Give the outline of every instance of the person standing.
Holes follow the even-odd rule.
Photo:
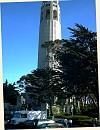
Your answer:
[[[69,122],[69,127],[72,127],[72,119],[71,119],[67,122]]]
[[[66,119],[64,120],[65,124],[65,127],[69,128],[68,127],[68,120]]]

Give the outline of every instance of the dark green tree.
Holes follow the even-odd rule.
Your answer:
[[[66,41],[64,41],[63,48],[64,48],[64,52],[62,53],[61,51],[60,60],[61,61],[60,63],[62,64],[65,76],[64,77],[67,84],[65,85],[70,86],[67,88],[72,90],[71,91],[72,94],[80,97],[81,96],[86,95],[90,96],[95,105],[99,106],[98,105],[98,74],[97,57],[97,44],[96,33],[88,30],[89,29],[84,27],[84,26],[77,24],[76,24],[74,29],[70,28],[68,29],[71,31],[72,35],[70,39]],[[94,100],[95,99],[97,100]]]
[[[60,95],[63,95],[63,91],[61,78],[59,78],[59,72],[53,70],[49,68],[45,68],[47,69],[38,69],[31,72],[31,73],[21,77],[19,81],[17,82],[19,85],[19,87],[23,87],[25,89],[26,93],[28,93],[31,98],[32,98],[33,102],[39,104],[44,103],[48,103],[50,107],[50,113],[52,116],[52,106],[54,102],[54,96],[61,97],[63,97]]]
[[[68,97],[75,96],[77,100],[79,100],[84,96],[89,97],[92,101],[93,105],[97,108],[98,108],[99,99],[98,88],[98,73],[97,54],[97,37],[96,32],[93,32],[91,31],[87,28],[82,25],[77,24],[76,23],[74,28],[67,28],[71,31],[71,35],[72,34],[70,38],[66,40],[62,39],[63,40],[50,41],[48,45],[46,44],[43,45],[43,47],[45,47],[51,51],[54,55],[55,58],[58,62],[59,63],[58,70],[62,71],[63,80],[66,85],[63,86],[65,90],[67,98]]]
[[[17,90],[16,91],[15,83],[12,84],[8,83],[7,79],[6,81],[3,85],[4,101],[4,102],[9,103],[12,105],[16,105],[17,101],[17,97],[19,94]]]

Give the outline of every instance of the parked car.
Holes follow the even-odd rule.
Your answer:
[[[54,124],[55,122],[55,121],[47,119],[38,120],[34,119],[35,120],[27,120],[23,122],[21,122],[18,124],[16,126],[17,129],[35,129],[39,127],[40,129],[40,125],[42,128],[42,124],[44,127],[45,124],[49,124],[48,128],[49,126],[50,128],[50,124]],[[54,128],[55,128],[55,127],[54,126]]]
[[[72,127],[73,123],[72,119],[58,119],[54,122],[59,123],[64,125],[64,127]]]
[[[38,120],[38,124],[36,125],[40,125],[46,123],[55,123],[55,121],[53,120],[48,119],[44,119],[42,120]]]
[[[11,120],[10,124],[14,125],[18,125],[19,123],[24,122],[27,120],[34,120],[35,119],[39,120],[42,119],[40,120],[47,119],[47,112],[45,111],[30,111],[22,110],[20,111],[15,111],[12,118],[11,119]]]
[[[65,119],[58,119],[54,122],[58,123],[63,124],[64,127],[68,127],[67,126],[65,122]]]
[[[55,128],[63,128],[65,127],[61,124],[57,123],[44,123],[40,125],[39,124],[37,128],[40,129]]]
[[[27,120],[23,122],[20,122],[19,125],[18,123],[16,127],[20,129],[21,128],[26,129],[24,128],[30,129],[34,128],[34,124],[35,126],[34,121],[35,120]]]

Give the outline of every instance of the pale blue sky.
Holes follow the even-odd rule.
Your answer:
[[[32,70],[37,68],[38,50],[39,32],[40,12],[41,2],[29,2],[25,3],[24,2],[20,3],[3,3],[2,6],[2,38],[3,44],[2,42],[3,50],[3,80],[8,79],[8,82],[12,83],[17,81],[22,75],[30,73]],[[96,15],[95,4],[95,0],[72,0],[68,1],[60,1],[61,15],[62,35],[62,39],[66,38],[70,36],[70,34],[67,28],[68,27],[74,27],[75,23],[78,23],[83,25],[87,27],[92,31],[96,31]]]

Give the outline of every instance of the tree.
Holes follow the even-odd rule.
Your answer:
[[[6,81],[3,85],[4,101],[5,102],[10,103],[12,105],[16,105],[17,101],[17,97],[19,94],[17,90],[16,91],[15,83],[12,84],[8,83],[7,79]]]
[[[17,82],[19,85],[19,87],[23,87],[25,88],[25,92],[29,94],[35,104],[37,101],[37,104],[46,103],[48,103],[50,108],[50,115],[52,115],[52,106],[54,103],[54,96],[61,97],[62,97],[63,93],[64,93],[62,88],[63,84],[62,86],[62,80],[59,76],[59,72],[57,72],[49,68],[45,68],[47,69],[38,69],[31,72],[31,73],[21,77],[19,81]]]
[[[64,43],[63,46],[65,49],[64,53],[61,54],[60,60],[63,67],[65,71],[64,71],[66,76],[64,76],[66,81],[67,81],[67,86],[69,86],[71,85],[74,89],[73,89],[74,91],[72,92],[73,94],[79,96],[77,95],[83,96],[81,95],[86,95],[90,96],[95,105],[99,106],[98,105],[98,81],[97,56],[97,46],[96,33],[94,32],[89,31],[87,27],[86,29],[84,26],[77,24],[76,24],[74,29],[70,28],[68,29],[71,30],[72,36],[69,40]],[[69,85],[68,85],[68,81],[69,81]],[[96,100],[96,101],[94,100],[95,98]]]
[[[62,74],[63,78],[63,82],[64,81],[66,85],[64,87],[66,94],[67,97],[72,97],[73,95],[75,96],[77,100],[81,100],[84,96],[90,98],[92,103],[97,109],[98,107],[99,100],[98,93],[98,74],[97,55],[97,39],[96,32],[93,32],[91,31],[87,28],[82,25],[76,24],[74,28],[68,28],[71,32],[72,36],[69,39],[65,40],[65,39],[53,41],[49,42],[48,46],[44,44],[43,46],[51,50],[55,58],[59,63],[58,70],[60,70],[64,73]]]

